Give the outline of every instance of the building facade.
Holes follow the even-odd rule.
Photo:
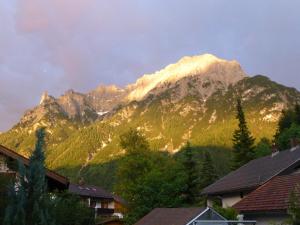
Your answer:
[[[126,208],[125,204],[126,205],[125,201],[120,198],[121,197],[116,196],[105,190],[100,187],[92,185],[88,185],[70,184],[69,188],[69,192],[78,195],[82,198],[82,200],[86,202],[87,205],[95,210],[95,217],[101,216],[102,217],[114,217],[120,219],[122,219],[124,215]]]

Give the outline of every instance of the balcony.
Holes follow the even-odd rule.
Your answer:
[[[114,209],[106,208],[96,208],[96,214],[99,215],[110,215],[114,214]]]

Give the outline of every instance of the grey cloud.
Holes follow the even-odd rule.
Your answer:
[[[99,83],[126,85],[145,73],[150,73],[159,69],[185,55],[194,55],[208,52],[227,59],[237,59],[248,74],[264,74],[281,83],[300,88],[300,80],[297,76],[300,68],[298,61],[300,54],[300,16],[298,12],[300,2],[296,0],[241,1],[237,0],[191,0],[187,1],[175,0],[126,0],[99,1],[95,0],[10,0],[0,4],[0,115],[1,119],[0,130],[6,130],[16,122],[26,109],[36,105],[41,94],[45,90],[56,96],[71,88],[84,92],[96,87]]]

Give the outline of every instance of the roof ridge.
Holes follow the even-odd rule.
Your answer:
[[[17,160],[21,159],[23,163],[27,165],[29,164],[30,159],[22,155],[11,149],[0,144],[0,152],[7,155],[6,153],[8,152],[12,155],[8,155],[8,156],[13,158]],[[69,179],[66,177],[54,171],[49,169],[44,165],[44,167],[46,171],[46,176],[53,177],[51,178],[56,179],[52,176],[56,176],[64,180],[65,181],[60,181],[66,184],[69,184]],[[7,152],[5,152],[6,150]]]

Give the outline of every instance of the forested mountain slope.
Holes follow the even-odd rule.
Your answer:
[[[237,124],[235,117],[235,104],[238,96],[242,98],[243,103],[250,129],[258,140],[263,137],[270,138],[274,135],[276,124],[282,110],[300,101],[300,93],[295,89],[278,84],[263,76],[248,77],[237,62],[219,59],[211,55],[193,57],[185,57],[175,64],[169,66],[151,75],[145,75],[134,84],[130,85],[123,89],[115,86],[106,87],[102,86],[86,94],[69,91],[59,98],[52,97],[47,94],[43,95],[40,105],[33,109],[26,112],[23,118],[9,131],[0,135],[0,143],[18,151],[27,156],[33,148],[34,140],[34,130],[38,127],[43,126],[47,127],[47,164],[50,168],[58,170],[74,179],[84,176],[88,181],[95,183],[104,183],[109,186],[113,180],[106,176],[114,170],[116,163],[125,152],[119,147],[119,135],[123,133],[130,128],[136,128],[144,133],[153,149],[175,153],[189,140],[193,146],[216,147],[223,149],[227,149],[231,147],[232,134]],[[215,150],[216,154],[222,155],[219,150]]]

